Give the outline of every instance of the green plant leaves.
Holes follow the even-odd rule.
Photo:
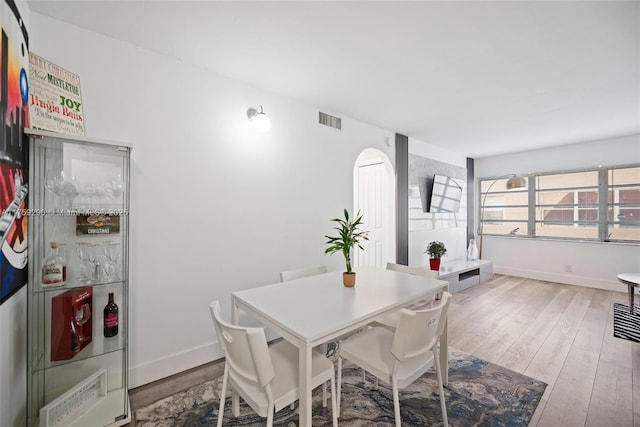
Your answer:
[[[329,247],[325,249],[325,254],[332,254],[336,252],[342,252],[345,259],[347,272],[352,272],[350,256],[352,247],[356,246],[362,250],[364,249],[361,243],[362,240],[368,240],[368,232],[360,230],[358,227],[362,225],[362,215],[359,211],[354,220],[350,220],[350,216],[348,210],[344,208],[344,219],[336,218],[329,220],[339,224],[334,229],[338,231],[339,236],[324,236],[328,239],[326,243]]]
[[[435,259],[439,259],[447,253],[447,250],[443,242],[438,241],[431,241],[427,246],[425,253],[428,253],[431,258]]]

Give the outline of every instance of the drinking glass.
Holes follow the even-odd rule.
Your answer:
[[[55,195],[59,195],[59,173],[53,173],[51,172],[46,174],[45,179],[45,188],[50,192]]]
[[[78,258],[80,263],[80,267],[76,279],[81,282],[91,282],[91,275],[88,269],[89,258],[88,253],[89,250],[87,242],[77,242],[76,245],[76,254]]]
[[[90,280],[93,282],[99,281],[100,272],[99,271],[100,266],[98,262],[98,256],[97,249],[99,245],[91,243],[93,244],[88,244],[87,253],[88,261],[91,267],[90,274]]]
[[[108,177],[105,188],[108,195],[115,199],[119,198],[122,194],[124,185],[123,184],[122,176],[118,174],[118,175]]]
[[[103,197],[105,196],[106,192],[105,188],[103,185],[95,184],[91,184],[91,188],[92,204],[93,205],[100,202]]]
[[[61,171],[59,181],[59,192],[63,198],[66,206],[71,206],[78,193],[77,185],[75,183],[75,177],[69,178],[65,176],[64,171]]]
[[[117,279],[119,275],[118,272],[118,258],[120,250],[120,243],[111,241],[105,242],[103,247],[105,258],[104,268],[105,272],[109,278]]]
[[[84,303],[80,308],[76,310],[75,315],[75,321],[78,326],[84,325],[91,317],[91,309],[88,303]],[[78,334],[79,341],[87,341],[90,337]]]
[[[88,184],[84,181],[74,176],[73,179],[74,184],[77,188],[78,196],[77,204],[78,208],[83,209],[89,208],[89,189]]]

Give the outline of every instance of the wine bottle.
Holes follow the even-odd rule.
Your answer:
[[[114,293],[110,292],[108,297],[109,299],[107,304],[104,309],[104,337],[112,337],[117,335],[118,333],[119,316],[118,312],[119,310],[117,305],[114,301]]]
[[[50,255],[44,260],[42,268],[42,283],[43,287],[60,286],[65,284],[66,280],[66,260],[58,251],[58,242],[51,242],[50,246],[51,250]]]

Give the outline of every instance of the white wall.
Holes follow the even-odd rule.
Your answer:
[[[466,258],[466,226],[467,224],[466,219],[458,222],[459,227],[451,227],[436,229],[432,229],[410,230],[408,240],[409,262],[409,266],[424,267],[429,265],[428,259],[428,255],[424,253],[427,245],[430,241],[437,240],[442,241],[447,249],[447,253],[443,261]],[[409,138],[409,153],[418,155],[418,156],[461,167],[466,169],[466,157],[441,148],[433,145]],[[462,200],[464,205],[461,209],[461,213],[466,209],[466,201]]]
[[[483,243],[483,258],[492,260],[494,264],[494,271],[498,273],[626,292],[626,288],[617,282],[616,274],[626,271],[637,271],[640,264],[640,245],[613,243],[556,241],[550,240],[485,236]],[[640,163],[640,134],[518,153],[475,159],[475,172],[476,178],[499,176],[510,173],[523,174],[578,169],[591,167]],[[566,264],[573,268],[571,274],[565,271]]]
[[[343,117],[343,132],[316,125],[317,107],[276,95],[69,25],[33,13],[32,20],[32,51],[80,76],[88,136],[132,142],[131,277],[130,384],[131,388],[220,357],[207,305],[212,299],[220,299],[229,315],[230,291],[278,281],[278,271],[325,263],[334,271],[344,264],[339,256],[324,256],[324,235],[332,230],[329,220],[353,205],[352,168],[360,151],[373,146],[393,158],[393,149],[385,144],[387,137],[393,138],[393,133]],[[261,103],[273,122],[268,134],[256,134],[246,116],[246,110]]]

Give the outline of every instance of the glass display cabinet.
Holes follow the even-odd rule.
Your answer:
[[[128,292],[129,190],[130,146],[68,135],[28,129],[24,131],[29,144],[28,210],[24,214],[28,222],[28,254],[27,425],[44,427],[63,426],[114,426],[127,424],[130,420],[127,374],[128,370]]]

